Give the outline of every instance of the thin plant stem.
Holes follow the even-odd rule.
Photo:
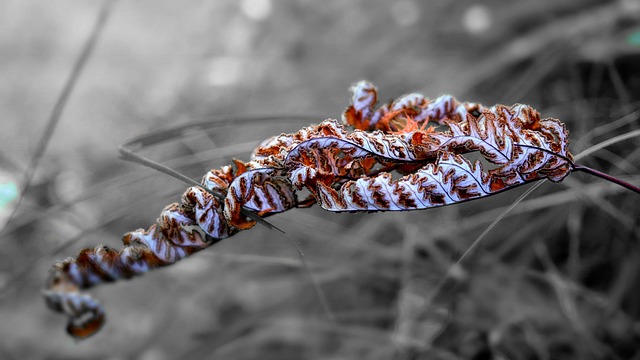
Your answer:
[[[46,150],[54,132],[60,120],[67,103],[87,63],[90,58],[111,13],[115,0],[105,0],[102,5],[92,30],[84,45],[60,94],[50,114],[44,131],[30,160],[23,176],[19,197],[10,214],[6,223],[9,224],[15,215],[23,200],[25,193],[28,189],[39,163],[43,156]]]
[[[200,183],[162,164],[134,153],[133,151],[122,145],[119,149],[122,159],[143,165],[170,176],[192,186],[197,186],[208,192],[220,201],[224,202],[225,196],[220,193],[204,187]],[[276,230],[284,234],[285,232],[262,218],[253,211],[243,206],[241,210],[242,214],[253,220],[260,223],[270,229]]]
[[[442,290],[447,280],[458,273],[457,271],[460,267],[461,263],[471,254],[480,243],[483,238],[504,218],[519,204],[534,191],[540,187],[545,182],[539,182],[528,189],[498,216],[494,220],[473,242],[459,258],[456,262],[448,267],[447,273],[442,276],[426,300],[425,308],[428,309],[432,306],[435,299]]]
[[[612,176],[607,174],[591,168],[583,165],[575,164],[573,168],[574,171],[581,171],[608,181],[619,185],[637,193],[640,194],[640,187],[634,185]]]
[[[520,147],[530,148],[549,153],[562,159],[569,163],[572,171],[581,171],[619,185],[636,193],[640,194],[640,187],[633,185],[615,177],[591,168],[583,165],[577,164],[569,158],[546,149],[541,148],[534,146],[519,144],[513,144]],[[584,157],[586,153],[589,154],[608,146],[629,138],[640,136],[640,129],[632,132],[616,137],[596,145],[582,152],[575,157],[576,159]]]
[[[606,147],[610,146],[621,141],[640,136],[640,129],[638,129],[612,138],[594,145],[584,150],[578,154],[574,158],[575,160],[579,160],[589,155],[594,152]]]
[[[447,280],[456,273],[455,271],[460,265],[473,251],[490,230],[520,203],[535,190],[543,184],[543,182],[538,182],[524,193],[499,215],[495,219],[474,241],[453,265],[449,266],[447,273],[439,281],[427,299],[426,306],[427,310],[432,305],[435,298],[441,291]],[[518,144],[514,144],[521,147],[531,148],[551,153],[565,160],[572,166],[572,170],[585,172],[617,184],[635,192],[640,194],[640,188],[609,175],[582,165],[576,164],[567,157],[552,152],[548,150],[532,146]],[[585,150],[574,157],[576,160],[584,157],[596,151],[624,140],[640,136],[640,130],[636,130],[631,132],[618,136],[593,146]]]

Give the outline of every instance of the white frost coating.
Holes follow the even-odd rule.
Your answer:
[[[370,83],[366,81],[360,81],[352,86],[349,90],[353,93],[352,98],[352,102],[355,110],[361,112],[363,118],[369,118],[371,115],[373,105],[377,102],[376,87]]]
[[[217,175],[216,171],[209,171],[204,177],[202,183],[207,189],[217,191],[225,191],[228,185],[228,184]],[[230,172],[230,166],[226,166],[221,170],[225,173]]]
[[[300,157],[302,151],[310,151],[310,149],[322,149],[337,148],[348,154],[354,158],[362,158],[374,155],[396,160],[412,161],[418,159],[414,151],[413,147],[408,141],[410,137],[391,136],[380,132],[375,132],[371,133],[357,130],[343,138],[325,137],[315,138],[302,142],[289,151],[288,155],[285,160],[285,166],[296,166],[292,164],[298,161],[296,158]]]
[[[218,200],[210,194],[198,187],[189,187],[183,196],[183,199],[195,198],[195,203],[193,208],[195,213],[195,222],[185,216],[177,215],[175,211],[169,211],[168,214],[182,220],[179,223],[182,229],[191,229],[192,224],[197,223],[205,233],[212,237],[217,239],[224,238],[229,236],[229,228],[223,220],[222,207]],[[180,235],[184,236],[191,233],[191,239],[189,239],[194,247],[205,247],[209,245],[206,241],[206,237],[201,234],[199,240],[193,235],[193,231],[188,230],[186,235],[180,231]],[[194,243],[193,239],[197,239]]]
[[[67,272],[68,276],[71,277],[72,281],[75,283],[79,284],[83,283],[81,274],[75,261],[74,261],[69,264],[69,269]]]
[[[143,273],[149,271],[150,269],[147,263],[140,261],[139,256],[139,252],[135,249],[131,247],[125,247],[120,255],[120,259],[123,264],[127,264],[129,270],[137,274]]]
[[[100,266],[101,270],[108,274],[112,279],[116,279],[120,276],[119,274],[119,270],[111,266],[109,266],[109,262],[107,260],[107,255],[104,246],[100,246],[95,248],[95,254],[97,259],[96,263]]]
[[[368,121],[369,128],[374,129],[385,116],[399,117],[409,116],[416,122],[432,121],[442,124],[445,119],[457,116],[462,121],[466,120],[467,115],[472,108],[482,112],[482,106],[475,103],[460,103],[452,95],[442,95],[434,100],[430,100],[420,93],[410,93],[397,98],[394,102],[381,104],[375,111],[374,108],[377,98],[377,89],[371,84],[362,80],[351,88],[352,93],[352,105],[354,110],[360,113],[362,122]],[[343,114],[343,123],[346,120]],[[407,110],[403,115],[402,110]]]
[[[397,99],[393,103],[391,110],[398,110],[419,107],[417,108],[421,108],[425,106],[428,102],[424,95],[417,93],[411,93],[402,96]]]
[[[301,167],[296,168],[291,171],[289,176],[291,180],[293,186],[299,188],[303,186],[308,182],[312,180],[316,177],[317,173],[317,169],[310,167]]]
[[[475,196],[484,196],[491,193],[488,181],[483,175],[479,162],[472,166],[469,162],[460,157],[442,156],[438,162],[439,166],[436,171],[435,164],[430,164],[412,174],[394,181],[389,174],[382,174],[373,178],[362,178],[344,184],[337,191],[326,186],[319,186],[318,190],[322,193],[319,203],[325,209],[331,211],[398,211],[419,209],[455,203],[463,200],[455,189],[463,189],[480,193]],[[442,203],[435,205],[429,202],[425,192],[429,188],[430,194],[442,197]],[[407,196],[413,200],[412,205],[402,204],[401,195]],[[378,205],[385,202],[386,206]]]

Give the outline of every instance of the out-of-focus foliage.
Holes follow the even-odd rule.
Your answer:
[[[279,1],[259,0],[186,2],[150,1],[118,1],[102,37],[75,90],[16,219],[2,234],[0,254],[0,358],[45,358],[166,359],[179,357],[252,359],[349,358],[388,359],[403,353],[411,358],[461,359],[498,357],[522,359],[631,358],[638,355],[640,309],[638,199],[634,195],[582,175],[570,176],[557,188],[543,186],[493,229],[475,252],[460,265],[453,264],[486,227],[518,194],[497,196],[484,202],[413,213],[332,215],[316,208],[284,214],[269,219],[302,243],[307,262],[334,312],[335,322],[324,315],[290,239],[257,227],[171,268],[135,280],[97,289],[111,315],[103,333],[82,343],[74,343],[59,329],[64,320],[47,312],[39,294],[50,264],[83,248],[105,243],[116,247],[123,232],[152,224],[164,205],[176,201],[184,187],[174,180],[116,159],[116,146],[134,135],[219,114],[317,114],[317,121],[338,116],[349,102],[348,85],[363,78],[375,82],[389,99],[411,90],[433,97],[449,92],[464,100],[511,104],[520,100],[566,123],[571,132],[571,151],[576,155],[593,144],[638,129],[640,101],[640,48],[633,40],[640,28],[637,0],[491,1]],[[0,3],[0,104],[4,118],[0,135],[0,176],[18,180],[99,8],[96,2],[69,0],[52,2],[12,0]],[[148,153],[196,178],[235,157],[244,159],[260,139],[306,125],[306,118],[297,123],[273,120],[260,124],[244,122],[174,135]],[[582,159],[588,165],[639,183],[639,141],[630,139]]]

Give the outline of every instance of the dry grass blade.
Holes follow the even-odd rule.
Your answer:
[[[14,217],[18,210],[40,161],[44,154],[51,138],[60,120],[66,105],[86,65],[90,58],[108,19],[116,0],[104,0],[92,30],[81,51],[48,118],[46,126],[29,162],[23,177],[18,199],[13,208],[9,216],[6,224],[9,224]],[[4,228],[0,230],[0,234],[4,233]]]

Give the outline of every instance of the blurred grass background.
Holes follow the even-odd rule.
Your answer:
[[[460,265],[454,263],[491,222],[526,189],[460,205],[412,213],[332,214],[315,208],[290,211],[268,219],[302,243],[306,261],[329,302],[334,320],[324,314],[290,239],[258,226],[178,264],[131,281],[98,287],[91,292],[107,307],[108,323],[97,336],[77,344],[64,333],[64,318],[48,311],[39,293],[53,262],[100,243],[119,248],[122,233],[152,224],[165,204],[177,201],[185,186],[151,170],[118,160],[116,147],[131,137],[165,128],[184,127],[146,153],[196,178],[234,158],[247,159],[251,149],[262,139],[329,117],[338,118],[349,101],[349,85],[364,78],[380,87],[381,102],[415,90],[433,98],[443,93],[487,104],[525,102],[566,123],[571,132],[571,148],[574,155],[601,141],[638,129],[640,106],[640,2],[634,0],[448,1],[265,1],[117,1],[102,35],[68,103],[17,215],[2,233],[0,256],[0,359],[171,359],[175,358],[290,359],[640,359],[640,203],[638,195],[577,173],[560,184],[544,184],[489,232],[475,252]],[[72,0],[51,2],[6,0],[0,4],[0,105],[3,119],[0,134],[0,183],[5,184],[0,219],[4,222],[16,201],[8,184],[18,184],[71,68],[96,20],[101,3]],[[631,139],[585,157],[584,164],[640,184],[640,140]],[[221,114],[236,115],[237,122],[196,131],[184,125],[196,121],[219,121]],[[259,123],[242,120],[269,114],[283,114]]]

